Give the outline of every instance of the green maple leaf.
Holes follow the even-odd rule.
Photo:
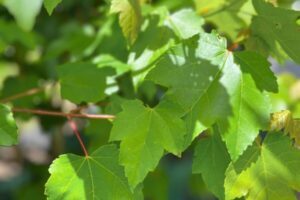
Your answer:
[[[253,141],[257,135],[259,130],[267,127],[269,115],[269,104],[268,99],[264,93],[256,86],[255,80],[260,81],[261,77],[260,74],[254,73],[252,69],[258,68],[270,81],[271,88],[266,88],[275,90],[277,85],[276,80],[265,60],[261,57],[248,52],[238,53],[234,55],[226,49],[226,40],[215,33],[210,34],[202,33],[197,43],[193,40],[187,41],[173,49],[150,71],[146,78],[151,80],[159,84],[169,88],[164,98],[179,105],[188,115],[192,115],[189,119],[193,121],[199,120],[202,126],[208,127],[217,122],[232,159],[237,159],[242,153]],[[259,58],[256,62],[253,61],[241,62],[244,57]],[[235,62],[235,57],[239,58],[238,62]]]
[[[195,54],[197,46],[195,46],[196,42],[192,39],[184,43],[183,45],[179,45],[169,51],[169,53],[162,58],[159,63],[156,64],[156,67],[149,72],[146,78],[159,84],[169,88],[165,98],[177,103],[186,113],[192,112],[195,113],[200,120],[202,124],[208,126],[215,122],[217,118],[225,114],[230,105],[222,102],[227,98],[225,89],[218,83],[221,75],[223,66],[218,66],[212,65],[207,61],[196,57]],[[224,48],[222,48],[224,41],[213,38],[216,40],[210,41],[211,43],[216,42],[216,46],[210,48],[204,43],[200,43],[202,44],[201,48],[206,49],[204,57],[209,57],[224,52]],[[224,95],[222,99],[212,98],[216,94],[220,96]],[[224,53],[221,57],[221,61],[224,59]],[[203,110],[200,112],[200,108]]]
[[[39,14],[43,1],[44,0],[4,0],[3,3],[4,5],[14,17],[20,27],[27,31],[29,31],[33,28],[35,21],[36,16]]]
[[[0,145],[7,146],[9,146],[17,144],[18,140],[18,132],[16,124],[11,111],[8,107],[0,104]]]
[[[278,200],[297,200],[294,190],[300,191],[300,151],[293,147],[291,140],[288,137],[278,133],[272,133],[267,136],[261,148],[257,148],[256,153],[254,150],[251,155],[259,153],[259,159],[249,168],[244,168],[244,172],[237,173],[233,165],[228,168],[226,173],[225,188],[226,199],[232,199],[244,196],[248,200],[263,200],[267,199]]]
[[[173,112],[172,104],[162,103],[154,108],[144,107],[141,101],[134,100],[123,103],[122,107],[123,111],[117,115],[112,128],[110,140],[115,141],[121,141],[120,152],[120,164],[124,166],[126,175],[132,188],[135,188],[145,177],[149,171],[153,171],[157,165],[164,152],[164,149],[176,155],[181,153],[184,140],[185,131],[184,122],[179,118],[177,113]]]
[[[46,9],[49,15],[51,15],[56,6],[60,3],[61,3],[62,0],[44,0],[44,6]]]
[[[253,4],[258,14],[258,15],[253,18],[251,29],[252,29],[253,34],[263,39],[268,48],[276,54],[281,54],[278,48],[277,43],[279,43],[281,47],[296,63],[300,64],[300,55],[296,52],[300,52],[300,39],[299,34],[300,26],[296,23],[300,15],[300,11],[294,11],[281,8],[276,8],[272,6],[272,5],[261,0],[253,0]]]
[[[102,100],[105,96],[104,91],[106,87],[106,77],[113,74],[113,69],[105,67],[97,67],[96,65],[89,63],[69,63],[71,64],[66,64],[58,67],[57,71],[59,76],[61,87],[61,91],[62,97],[67,99],[73,102],[78,104],[82,102],[96,102]]]
[[[224,187],[225,173],[227,168],[230,161],[230,157],[227,152],[226,147],[219,135],[219,133],[215,133],[208,138],[199,141],[195,149],[193,164],[193,173],[201,173],[203,179],[208,188],[220,199],[225,199],[225,191]]]
[[[68,199],[94,200],[98,199],[109,200],[120,200],[118,199],[131,200],[142,199],[140,188],[134,193],[130,190],[127,179],[125,178],[123,168],[118,163],[118,150],[115,145],[107,145],[101,147],[88,157],[84,157],[71,154],[62,155],[54,161],[49,170],[51,175],[46,184],[45,194],[47,195],[49,200],[56,199],[63,199],[70,200]]]
[[[140,4],[139,0],[112,0],[111,5],[110,11],[113,13],[119,13],[119,22],[122,29],[124,35],[128,40],[130,44],[133,44],[137,37],[140,29],[141,23],[141,11]]]
[[[221,80],[230,97],[230,103],[232,111],[232,115],[228,116],[227,120],[219,120],[217,123],[220,129],[220,131],[225,142],[232,159],[236,160],[243,152],[254,140],[258,134],[259,130],[267,130],[270,111],[270,103],[267,95],[258,89],[252,76],[253,75],[242,71],[247,67],[247,63],[240,62],[240,66],[235,64],[233,56],[229,56],[225,65],[228,66],[224,69],[225,73],[230,73],[226,78],[224,75],[224,81]],[[246,66],[242,65],[246,64]]]

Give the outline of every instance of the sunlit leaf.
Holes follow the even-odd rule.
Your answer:
[[[278,200],[295,200],[297,199],[293,190],[300,191],[299,165],[300,151],[293,147],[289,138],[279,133],[275,133],[267,136],[261,147],[257,149],[259,156],[258,160],[248,168],[245,168],[243,172],[237,173],[232,165],[228,168],[226,173],[225,188],[226,199],[231,199],[243,197],[244,195],[246,200],[263,200],[267,199]]]
[[[143,199],[139,188],[133,193],[130,189],[124,174],[123,168],[118,164],[118,151],[115,145],[106,145],[98,149],[88,157],[84,157],[71,154],[66,154],[62,155],[54,161],[50,167],[49,171],[51,175],[46,184],[46,188],[45,193],[50,200],[55,199],[64,199],[66,200],[71,199],[94,200],[98,199],[109,200],[115,199],[134,200]]]
[[[9,11],[15,18],[20,27],[27,31],[29,31],[33,28],[35,21],[36,16],[39,14],[43,1],[44,0],[4,0],[3,4],[6,6]]]
[[[119,13],[119,22],[122,29],[123,33],[128,40],[131,45],[136,39],[138,35],[139,29],[140,31],[141,21],[141,14],[140,1],[138,0],[112,0],[111,5],[111,9],[109,10],[113,13]]]

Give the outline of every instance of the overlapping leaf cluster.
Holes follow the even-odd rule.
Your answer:
[[[199,16],[193,9],[182,9],[172,13],[163,7],[155,8],[148,7],[147,2],[139,0],[111,0],[110,13],[117,13],[121,30],[127,41],[115,46],[121,48],[110,50],[106,52],[104,38],[118,35],[110,30],[115,22],[109,18],[103,24],[94,40],[85,32],[73,34],[72,29],[78,25],[70,24],[70,30],[65,30],[62,38],[55,41],[45,54],[45,61],[69,52],[71,61],[57,67],[57,73],[62,97],[78,105],[105,101],[109,101],[109,106],[104,106],[103,113],[116,114],[110,133],[108,144],[102,146],[89,156],[84,157],[71,154],[62,155],[54,161],[49,170],[51,175],[46,185],[46,195],[51,199],[143,199],[142,189],[144,180],[150,172],[155,170],[163,156],[168,153],[180,157],[191,144],[196,141],[193,163],[193,173],[200,173],[208,189],[220,199],[233,199],[243,197],[247,199],[296,199],[293,191],[300,191],[300,153],[293,143],[299,144],[300,127],[298,120],[292,119],[290,112],[275,113],[270,120],[270,115],[273,110],[269,94],[278,92],[277,80],[266,57],[271,55],[280,60],[288,57],[296,63],[300,64],[300,28],[297,22],[300,12],[279,8],[260,0],[246,1],[210,1],[210,4],[195,0],[196,8],[203,17]],[[33,27],[35,18],[41,7],[42,1],[32,1],[32,6],[28,10],[24,0],[4,1],[3,4],[23,29],[28,30]],[[0,145],[12,145],[17,143],[17,129],[9,108],[1,105],[0,110]],[[137,93],[142,84],[148,91],[144,95],[157,101],[143,102]],[[45,7],[50,15],[61,0],[56,1],[44,1]],[[243,44],[243,51],[233,51],[228,44],[233,39]],[[210,22],[217,26],[219,32],[226,32],[228,40],[213,29],[209,34],[206,22]],[[4,89],[2,93],[3,97],[9,96],[10,90]],[[95,56],[99,46],[104,53]],[[78,41],[84,50],[76,48]],[[226,25],[222,20],[230,21],[230,25]],[[25,10],[19,11],[21,4]],[[20,80],[11,78],[11,82]],[[12,105],[19,105],[16,100]],[[245,15],[247,8],[249,13]],[[289,134],[290,138],[283,134]]]

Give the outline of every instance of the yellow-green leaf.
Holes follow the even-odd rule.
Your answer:
[[[230,200],[232,199],[239,198],[244,196],[246,200],[296,200],[295,191],[300,191],[300,151],[293,147],[292,143],[289,138],[279,133],[272,134],[269,134],[261,147],[257,149],[259,156],[258,160],[248,168],[246,168],[239,174],[231,163],[226,173],[225,188],[226,199]]]
[[[111,5],[110,11],[113,13],[119,13],[119,23],[122,29],[124,35],[128,40],[130,44],[133,44],[137,37],[140,29],[142,19],[141,14],[140,1],[138,0],[112,0]]]

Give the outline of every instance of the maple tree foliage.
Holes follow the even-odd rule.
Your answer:
[[[55,149],[57,136],[53,133],[53,161],[46,166],[50,174],[44,174],[46,180],[42,184],[41,198],[56,199],[97,199],[110,200],[167,199],[166,191],[161,192],[164,182],[160,164],[168,157],[180,159],[193,152],[189,176],[201,175],[202,186],[195,191],[205,190],[218,199],[292,200],[300,190],[300,93],[298,80],[291,75],[274,74],[270,60],[280,63],[288,61],[300,66],[300,12],[289,8],[293,1],[237,0],[195,0],[185,1],[108,0],[100,3],[96,1],[38,0],[0,0],[0,11],[6,14],[0,18],[0,87],[0,146],[18,145],[22,122],[30,120],[34,116],[39,119],[42,128],[51,133],[66,124],[77,139],[76,146],[81,148],[82,152],[69,150],[63,151]],[[73,105],[72,109],[66,110],[67,105]]]

